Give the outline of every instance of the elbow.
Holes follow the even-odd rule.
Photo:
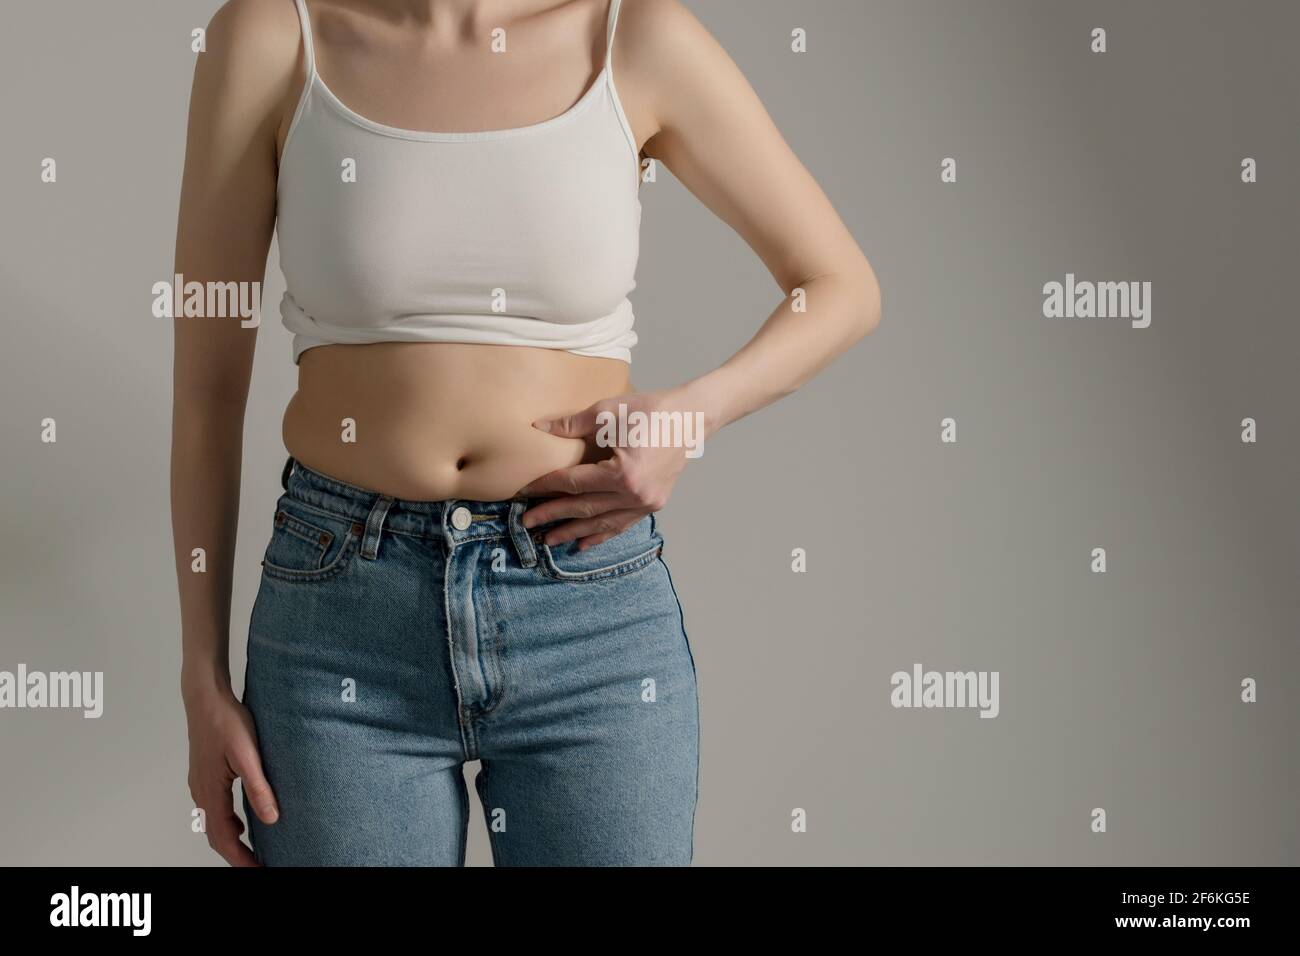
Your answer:
[[[879,284],[873,274],[871,278],[870,289],[866,301],[864,320],[865,331],[864,336],[874,332],[880,325],[882,318],[882,296]]]
[[[882,296],[880,286],[873,270],[864,261],[863,266],[854,276],[853,283],[854,291],[852,309],[854,320],[852,327],[853,340],[855,344],[868,336],[879,327],[882,317]]]

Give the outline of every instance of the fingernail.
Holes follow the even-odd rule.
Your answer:
[[[540,420],[532,423],[534,428],[544,432],[550,432],[550,422],[546,420]]]
[[[263,808],[263,818],[267,824],[274,824],[278,819],[278,809],[274,806],[268,806]]]

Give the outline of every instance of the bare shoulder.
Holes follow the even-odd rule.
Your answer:
[[[224,106],[245,108],[269,118],[302,81],[301,32],[294,0],[227,0],[214,13],[206,29],[205,51],[199,56],[195,71],[195,97],[222,99]]]
[[[620,52],[633,58],[660,55],[674,48],[699,52],[716,43],[708,30],[680,0],[623,0],[619,14]]]
[[[739,70],[716,38],[680,0],[622,0],[615,40],[614,60],[622,89],[629,88],[632,105],[651,134],[671,125],[683,106],[700,92],[712,88],[735,86]]]

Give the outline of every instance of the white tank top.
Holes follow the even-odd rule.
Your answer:
[[[528,126],[478,132],[413,131],[380,124],[355,113],[334,95],[316,72],[306,0],[295,0],[301,22],[307,79],[282,150],[277,189],[277,237],[287,289],[280,306],[283,323],[294,335],[294,360],[318,345],[388,342],[445,342],[529,346],[629,361],[636,337],[628,294],[634,288],[641,214],[639,152],[614,86],[611,57],[620,0],[609,2],[604,64],[594,83],[567,112]]]

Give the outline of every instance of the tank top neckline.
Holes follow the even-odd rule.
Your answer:
[[[615,87],[612,75],[613,44],[622,0],[609,0],[606,21],[604,58],[598,73],[578,100],[562,113],[534,123],[520,126],[476,131],[448,131],[418,130],[384,124],[361,114],[350,107],[331,89],[317,69],[310,17],[305,0],[294,0],[300,22],[307,77],[281,151],[287,150],[288,142],[313,93],[319,89],[321,100],[338,115],[359,128],[392,138],[429,142],[460,142],[495,141],[545,131],[564,124],[582,113],[605,92],[609,94],[619,121],[633,147],[634,155],[638,151]]]
[[[596,77],[577,101],[563,112],[544,120],[522,126],[475,131],[430,131],[409,129],[380,123],[353,110],[333,92],[318,73],[313,71],[310,89],[319,90],[323,101],[346,120],[364,129],[381,135],[408,140],[434,142],[462,142],[496,140],[535,133],[561,125],[582,113],[606,87],[609,73],[608,57]]]

